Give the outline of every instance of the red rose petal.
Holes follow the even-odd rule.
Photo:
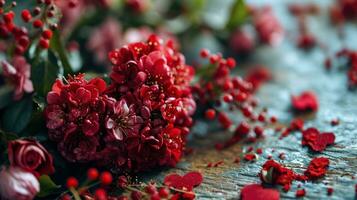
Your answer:
[[[203,177],[201,173],[197,172],[190,172],[186,174],[183,177],[184,183],[188,185],[190,185],[194,187],[195,187],[201,184],[203,180]]]
[[[195,187],[201,184],[203,180],[203,177],[201,173],[197,172],[190,172],[182,176],[181,176],[177,174],[170,174],[165,177],[163,182],[164,182],[165,185],[179,189],[183,189],[184,188],[190,191]]]
[[[167,175],[164,179],[164,181],[163,181],[165,185],[176,188],[182,188],[183,184],[182,183],[182,177],[180,175],[176,174],[171,174]]]
[[[279,200],[280,198],[280,194],[278,190],[268,188],[264,188],[259,184],[250,184],[252,185],[247,185],[242,188],[241,191],[241,200]]]

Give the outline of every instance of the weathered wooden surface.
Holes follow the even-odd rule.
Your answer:
[[[194,133],[191,144],[196,150],[192,155],[188,156],[179,164],[177,168],[162,172],[154,178],[160,179],[169,172],[176,172],[182,174],[188,171],[195,170],[201,171],[204,175],[204,181],[202,185],[195,189],[198,199],[238,199],[240,189],[243,185],[259,182],[258,173],[267,156],[272,155],[274,159],[279,161],[298,172],[303,172],[311,159],[317,156],[326,156],[331,160],[328,174],[320,181],[303,183],[294,181],[291,190],[287,193],[281,192],[282,199],[288,199],[295,198],[295,194],[298,184],[307,191],[306,199],[355,199],[354,186],[357,182],[350,177],[357,176],[357,91],[349,91],[346,86],[346,76],[345,71],[333,70],[327,73],[322,65],[327,54],[318,48],[309,52],[305,52],[296,48],[293,39],[297,34],[296,20],[287,12],[287,2],[293,1],[279,0],[256,0],[250,2],[264,4],[271,4],[278,15],[286,30],[286,37],[284,42],[277,48],[264,47],[259,49],[254,57],[250,59],[250,63],[261,63],[271,67],[274,74],[274,80],[261,88],[258,93],[260,100],[260,106],[269,108],[269,113],[276,115],[284,123],[288,123],[294,116],[290,109],[290,95],[299,93],[304,90],[314,90],[319,97],[320,108],[316,115],[308,119],[305,127],[313,126],[318,128],[322,131],[333,131],[336,136],[336,145],[328,148],[322,153],[312,153],[305,147],[301,147],[301,133],[292,134],[282,140],[278,139],[279,135],[272,130],[265,131],[267,138],[256,143],[253,146],[263,148],[264,152],[257,161],[252,163],[243,161],[239,164],[233,163],[234,158],[242,156],[242,151],[251,145],[238,144],[220,152],[216,151],[212,145],[216,142],[225,138],[229,138],[229,134],[222,132],[214,133],[205,130],[203,126],[196,127],[200,134]],[[327,5],[333,1],[323,0],[314,1],[322,6],[322,12],[320,16],[308,18],[311,32],[317,36],[320,41],[328,46],[327,53],[331,54],[339,49],[344,45],[351,48],[357,49],[357,25],[349,24],[346,28],[346,38],[343,42],[338,38],[336,29],[331,27],[327,18]],[[224,160],[224,164],[216,168],[206,168],[207,162],[214,162]],[[332,127],[329,122],[335,118],[340,118],[340,125]],[[327,187],[334,187],[334,192],[331,197],[327,196]],[[287,155],[285,161],[277,158],[282,151]],[[207,132],[209,136],[202,134]]]

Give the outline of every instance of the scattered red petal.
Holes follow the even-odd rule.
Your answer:
[[[327,158],[323,157],[318,157],[311,160],[309,165],[307,169],[304,174],[311,180],[314,180],[322,177],[326,174],[328,166],[329,166],[329,161]]]
[[[258,184],[250,184],[252,185],[247,185],[242,188],[241,191],[241,200],[279,200],[280,198],[280,194],[278,190],[269,188],[263,188],[262,185]]]
[[[312,111],[314,112],[318,110],[318,101],[316,96],[313,92],[309,91],[305,91],[298,96],[292,96],[291,100],[292,102],[292,106],[295,111],[301,112]]]
[[[195,187],[201,184],[203,180],[203,177],[201,173],[197,172],[190,172],[182,176],[181,176],[177,174],[171,174],[167,175],[164,179],[164,184],[170,187],[173,187],[177,189],[186,189],[189,191],[190,191]]]
[[[324,151],[322,150],[326,149],[327,145],[330,145],[334,144],[335,140],[335,135],[332,133],[327,132],[325,133],[321,133],[315,128],[308,128],[302,132],[303,137],[302,140],[302,145],[304,145],[308,146],[313,150],[319,152]]]
[[[330,187],[328,188],[327,189],[327,195],[330,196],[333,194],[334,189]]]
[[[257,158],[256,154],[246,154],[244,157],[245,160],[248,161],[252,161],[257,159]]]

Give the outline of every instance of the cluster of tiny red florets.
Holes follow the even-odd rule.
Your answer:
[[[189,85],[194,73],[193,68],[185,64],[184,56],[177,52],[172,46],[163,44],[159,37],[152,35],[147,42],[134,43],[111,52],[109,58],[113,65],[110,75],[112,83],[107,87],[104,81],[98,78],[86,81],[83,75],[71,77],[65,82],[58,80],[54,85],[52,90],[47,96],[48,105],[46,111],[47,127],[49,131],[50,138],[58,142],[58,147],[63,156],[72,162],[82,162],[95,161],[102,164],[108,164],[122,169],[144,171],[156,166],[175,165],[180,159],[187,135],[192,124],[192,115],[196,109],[196,105],[192,97]]]

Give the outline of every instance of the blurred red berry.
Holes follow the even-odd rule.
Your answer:
[[[216,111],[213,109],[207,109],[205,113],[205,117],[210,120],[213,120],[214,119],[216,115]]]
[[[113,178],[111,173],[107,171],[106,171],[102,172],[102,173],[100,177],[100,180],[103,185],[110,185],[112,182]]]
[[[29,10],[25,9],[21,12],[21,16],[24,22],[29,22],[32,18],[32,16]]]
[[[67,189],[68,188],[77,188],[78,186],[78,180],[74,177],[69,177],[66,182]]]
[[[50,39],[51,39],[53,34],[51,30],[47,29],[48,30],[44,30],[42,33],[42,37],[49,40]]]
[[[88,168],[87,174],[87,178],[92,181],[97,179],[99,175],[99,173],[97,169],[95,168],[90,168],[89,170]]]
[[[210,53],[209,54],[209,50],[205,49],[201,49],[200,54],[201,57],[203,58],[207,58],[208,57]]]

